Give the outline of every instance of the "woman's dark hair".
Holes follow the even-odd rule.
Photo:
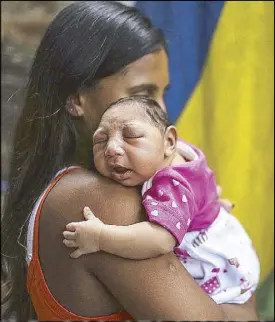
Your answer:
[[[142,109],[145,113],[145,115],[151,123],[152,125],[156,127],[163,133],[165,132],[166,128],[172,125],[168,117],[168,115],[155,100],[146,96],[136,95],[134,95],[129,97],[121,98],[115,102],[111,103],[105,111],[104,114],[109,110],[112,108],[114,108],[122,105],[126,105],[126,109],[129,105],[137,105],[137,109]]]
[[[49,26],[37,50],[30,73],[26,91],[24,106],[15,130],[14,143],[5,207],[2,219],[1,272],[2,303],[5,309],[2,318],[7,319],[14,313],[17,320],[27,320],[30,316],[31,302],[26,289],[26,239],[29,218],[36,200],[49,183],[57,171],[70,164],[72,157],[76,154],[77,138],[77,132],[72,118],[67,112],[65,106],[69,97],[79,92],[91,89],[100,79],[118,72],[127,65],[148,54],[166,47],[163,35],[156,27],[135,8],[125,6],[115,1],[91,1],[87,2],[76,2],[62,10]]]

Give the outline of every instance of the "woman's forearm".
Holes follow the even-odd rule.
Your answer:
[[[100,235],[100,249],[106,252],[122,257],[132,259],[143,259],[155,257],[159,255],[167,253],[171,251],[175,245],[175,240],[173,236],[163,228],[156,224],[148,222],[143,222],[127,226],[104,225]]]
[[[248,303],[243,305],[238,304],[224,305],[218,305],[204,292],[184,267],[176,256],[171,252],[162,256],[145,260],[128,260],[118,256],[113,256],[106,252],[100,251],[82,258],[84,265],[109,291],[124,308],[129,313],[136,319],[163,320],[208,320],[212,321],[217,320],[221,321],[255,320],[255,310],[254,305]],[[76,199],[79,204],[74,205],[81,210],[84,205],[88,205],[104,223],[115,225],[130,225],[144,220],[145,216],[141,210],[141,203],[138,191],[101,179],[95,183],[92,179],[90,186],[86,185],[81,195],[83,199]],[[68,207],[67,222],[75,220],[75,210]],[[84,194],[88,190],[91,194]],[[65,211],[62,206],[60,212]]]

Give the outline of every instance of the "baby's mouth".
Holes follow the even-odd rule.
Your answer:
[[[114,168],[113,166],[113,171],[119,174],[123,174],[127,172],[128,171],[130,170],[122,166],[115,166]]]
[[[121,166],[114,166],[112,167],[111,176],[116,180],[121,181],[125,180],[129,178],[132,172],[133,171],[125,167]]]

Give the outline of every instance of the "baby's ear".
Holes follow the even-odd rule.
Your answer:
[[[171,125],[172,126],[167,127],[164,135],[164,153],[165,157],[169,157],[175,152],[177,144],[177,130],[175,126]]]

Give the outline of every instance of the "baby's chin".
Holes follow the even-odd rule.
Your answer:
[[[134,171],[133,170],[129,170],[129,173],[122,174],[116,173],[118,174],[115,174],[112,172],[99,171],[99,169],[97,169],[98,172],[105,177],[122,185],[128,187],[138,187],[142,186],[145,181],[149,179],[145,178],[143,178]]]
[[[121,181],[123,180],[117,180],[111,177],[108,177],[112,180],[115,181],[120,184],[127,187],[137,187],[142,185],[144,183],[137,180],[132,179],[128,179]]]
[[[104,174],[105,177],[109,178],[109,179],[118,183],[124,186],[129,187],[138,187],[143,185],[144,181],[143,181],[139,179],[134,177],[134,174],[132,174],[129,178],[122,180],[115,178],[112,175],[108,174]]]

